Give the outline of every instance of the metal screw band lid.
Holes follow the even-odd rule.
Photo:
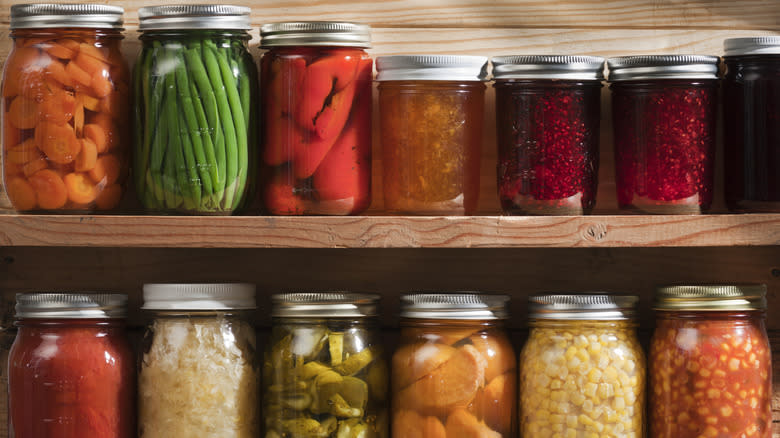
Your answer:
[[[94,4],[17,4],[10,7],[10,29],[45,28],[58,28],[65,27],[88,28],[122,29],[124,8],[117,6]]]
[[[170,5],[147,7],[140,8],[138,12],[139,18],[139,30],[143,31],[154,30],[174,30],[178,29],[185,30],[199,30],[203,29],[220,30],[251,30],[250,15],[251,11],[248,7],[228,5],[210,4],[195,4],[193,5]]]
[[[354,318],[371,317],[377,315],[378,309],[379,295],[335,291],[333,292],[301,292],[276,294],[271,297],[272,303],[272,317],[325,318]]]
[[[607,60],[610,82],[633,80],[676,79],[717,79],[719,58],[715,56],[689,55],[649,55],[647,56],[631,56],[611,58]]]
[[[262,26],[260,31],[261,39],[260,48],[266,48],[284,46],[336,46],[366,48],[371,48],[370,26],[364,24],[347,22],[337,22],[316,21],[312,22],[286,22],[266,24]]]
[[[93,293],[39,293],[21,293],[16,295],[16,304],[15,309],[17,318],[26,318],[77,319],[104,319],[125,318],[127,314],[127,295],[123,294]]]
[[[508,307],[509,297],[505,295],[491,295],[476,293],[439,293],[437,294],[408,294],[401,297],[401,310],[400,314],[401,318],[424,319],[480,320],[495,320],[508,318]]]
[[[244,283],[204,283],[200,284],[145,284],[143,288],[144,310],[187,310],[198,311],[221,310],[250,310],[256,308],[255,295],[255,285]]]
[[[556,294],[552,295],[537,295],[529,298],[529,317],[533,319],[556,320],[630,320],[635,318],[637,305],[639,300],[638,296],[628,295],[588,294],[567,295]]]
[[[498,80],[503,79],[550,79],[573,80],[603,80],[605,59],[600,57],[590,56],[548,55],[521,55],[517,56],[501,56],[492,58],[493,72],[493,78]]]
[[[767,306],[765,285],[675,285],[657,288],[655,298],[654,309],[664,311],[726,311],[763,310]]]
[[[377,75],[376,81],[423,80],[448,81],[484,81],[487,77],[487,57],[462,55],[399,55],[397,56],[381,56],[376,59]]]
[[[773,54],[780,54],[780,36],[758,36],[760,37],[733,38],[724,40],[724,56],[756,55]]]

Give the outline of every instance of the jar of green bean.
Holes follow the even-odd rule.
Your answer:
[[[251,198],[254,184],[256,144],[255,140],[256,116],[253,106],[257,96],[257,71],[247,48],[250,25],[250,8],[225,5],[169,5],[139,8],[139,27],[143,46],[134,70],[136,140],[134,154],[134,180],[141,203],[148,212],[167,214],[229,215],[238,212]]]

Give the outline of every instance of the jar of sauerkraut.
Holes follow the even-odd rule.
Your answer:
[[[150,312],[152,317],[145,336],[139,375],[139,436],[145,438],[166,437],[235,438],[256,438],[258,433],[258,398],[259,376],[257,365],[255,330],[246,318],[248,311],[255,309],[255,286],[247,284],[146,284],[144,288],[144,304],[142,309]]]
[[[645,359],[636,335],[635,308],[639,298],[632,296],[585,295],[543,295],[530,298],[530,336],[520,355],[520,415],[521,437],[551,437],[564,431],[571,437],[605,436],[616,437],[643,437],[645,376]]]

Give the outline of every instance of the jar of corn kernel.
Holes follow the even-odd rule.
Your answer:
[[[645,373],[644,355],[636,335],[635,309],[639,298],[631,296],[588,295],[543,295],[530,298],[530,318],[531,332],[519,359],[520,391],[520,420],[521,436],[539,438],[558,436],[573,437],[607,436],[617,438],[643,436]]]
[[[771,408],[772,376],[771,352],[764,321],[766,287],[762,285],[702,286],[672,286],[660,288],[656,295],[656,326],[649,352],[650,396],[649,421],[651,436],[655,438],[738,437],[771,438],[772,412]]]

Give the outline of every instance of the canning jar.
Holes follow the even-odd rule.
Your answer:
[[[250,25],[250,8],[227,5],[168,5],[139,8],[139,26],[142,49],[135,65],[134,76],[136,130],[134,156],[135,187],[143,207],[149,212],[170,214],[229,215],[240,211],[251,200],[255,179],[257,71],[247,47]]]
[[[421,55],[417,56],[386,56],[377,58],[383,178],[384,208],[388,213],[436,215],[469,215],[475,212],[478,202],[485,85],[487,58],[477,56]]]
[[[708,210],[712,202],[718,92],[718,58],[714,56],[674,55],[614,57],[607,61],[610,72],[609,79],[611,83],[617,195],[619,209],[640,213],[663,214],[697,214]]]
[[[520,355],[520,417],[521,437],[548,437],[564,432],[573,437],[603,436],[616,437],[644,437],[645,357],[636,335],[635,311],[638,298],[634,296],[616,296],[599,294],[585,295],[545,295],[530,297],[530,335]]]
[[[604,63],[604,58],[585,56],[507,56],[492,58],[496,92],[496,126],[498,150],[497,182],[500,201],[504,213],[526,215],[577,215],[590,213],[596,201],[599,155],[599,134],[601,91]]]
[[[650,396],[650,436],[655,438],[722,437],[770,437],[772,418],[771,402],[772,390],[772,371],[771,352],[764,321],[766,287],[762,285],[707,285],[703,286],[673,286],[660,288],[656,294],[656,328],[652,338],[649,352]]]
[[[382,344],[376,323],[378,296],[341,292],[322,293],[288,293],[272,295],[272,333],[265,352],[263,375],[263,414],[265,421],[265,437],[309,436],[314,437],[360,437],[369,436],[383,438],[388,437],[387,398],[388,374]]]
[[[127,296],[116,294],[54,293],[27,293],[16,295],[16,325],[19,331],[9,353],[8,366],[9,426],[11,430],[10,436],[17,438],[72,438],[88,436],[92,438],[135,438],[135,361],[125,330]]]
[[[727,68],[723,83],[724,103],[723,107],[724,117],[725,193],[727,206],[731,211],[780,213],[780,176],[777,171],[780,166],[780,36],[759,37],[726,39],[724,43],[725,49],[724,61]]]
[[[146,438],[190,437],[215,438],[256,438],[259,430],[259,372],[257,360],[255,329],[249,321],[250,312],[255,309],[255,286],[248,284],[145,284],[143,292],[143,308],[151,317],[143,342],[139,373],[139,437]]]
[[[504,296],[464,293],[450,294],[415,294],[403,296],[401,300],[401,329],[399,345],[392,359],[392,432],[394,438],[459,436],[486,437],[514,437],[517,429],[516,413],[516,357],[505,331],[504,322],[508,317],[507,305],[509,298]]]
[[[20,4],[11,7],[11,34],[13,46],[5,64],[2,89],[2,140],[3,182],[13,208],[20,212],[89,213],[117,208],[123,193],[129,161],[129,140],[130,73],[120,50],[122,35],[123,11],[122,7],[94,4]]]
[[[370,27],[364,24],[341,22],[289,22],[263,25],[261,29],[261,48],[268,50],[260,60],[262,100],[261,115],[263,182],[262,191],[265,209],[268,213],[280,215],[320,214],[325,215],[344,215],[357,214],[367,209],[371,201],[371,120],[373,60],[364,50],[370,47]]]

